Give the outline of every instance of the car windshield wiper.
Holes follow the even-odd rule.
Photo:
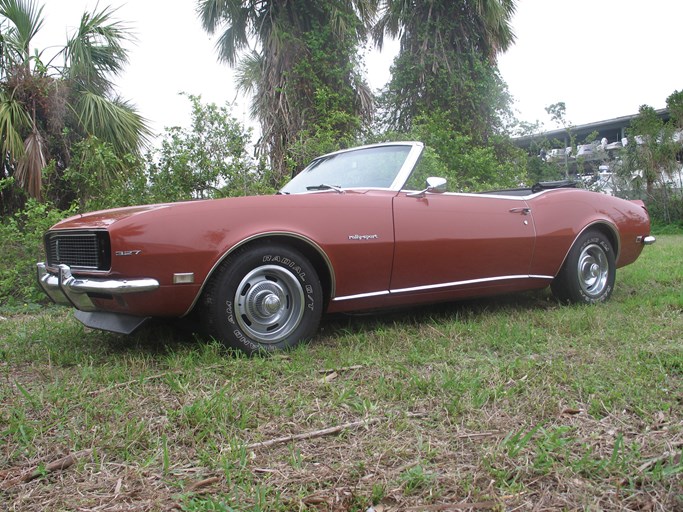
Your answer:
[[[344,190],[338,185],[321,184],[319,185],[307,186],[306,189],[307,190],[311,191],[316,190],[334,190],[339,193],[344,193]]]

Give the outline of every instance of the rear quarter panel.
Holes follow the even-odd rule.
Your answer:
[[[581,232],[593,226],[600,226],[610,230],[613,235],[618,267],[633,263],[642,250],[642,244],[636,241],[636,237],[648,235],[650,230],[649,218],[644,208],[637,203],[594,192],[574,189],[560,189],[542,193],[529,200],[536,229],[537,237],[531,273],[539,275],[556,275],[572,245]]]

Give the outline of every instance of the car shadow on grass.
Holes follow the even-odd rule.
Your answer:
[[[548,290],[523,292],[473,299],[467,299],[456,301],[358,313],[329,314],[322,318],[320,330],[328,336],[351,333],[356,334],[375,330],[380,327],[394,326],[399,327],[412,327],[427,323],[432,324],[468,320],[476,320],[481,317],[502,312],[508,312],[513,315],[528,311],[549,310],[561,307]]]
[[[196,348],[198,342],[207,343],[211,341],[194,330],[192,325],[180,320],[151,319],[130,335],[94,331],[101,337],[101,341],[105,342],[107,352],[120,355],[127,353],[143,353],[150,356],[161,356]]]
[[[532,291],[499,296],[375,311],[359,313],[331,314],[323,316],[318,332],[311,342],[314,346],[318,340],[351,334],[369,333],[377,329],[392,327],[410,328],[427,323],[431,325],[459,321],[476,320],[488,315],[506,312],[515,315],[525,311],[547,310],[557,308],[558,304],[548,291]],[[131,336],[108,333],[98,333],[98,341],[106,344],[106,353],[121,355],[129,353],[142,353],[149,356],[156,357],[193,350],[219,342],[203,334],[199,325],[194,318],[175,320],[150,320]],[[226,356],[235,354],[230,349],[224,348]]]

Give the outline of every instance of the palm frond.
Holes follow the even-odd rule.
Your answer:
[[[377,15],[380,3],[380,0],[353,0],[353,7],[358,19],[365,28],[372,26]]]
[[[83,89],[79,94],[72,108],[78,119],[80,127],[89,135],[93,135],[102,140],[111,144],[116,152],[120,155],[128,153],[139,154],[141,148],[146,144],[151,133],[146,124],[146,120],[139,115],[130,104],[119,99],[111,100],[106,97]]]
[[[366,121],[371,121],[375,108],[375,98],[369,85],[358,76],[354,76],[354,89],[356,93],[356,100],[359,106],[358,109],[362,119]]]
[[[38,5],[32,0],[0,0],[0,16],[5,23],[2,35],[2,53],[0,57],[0,63],[2,76],[6,76],[12,68],[19,67],[28,70],[31,57],[30,49],[31,41],[43,25],[42,11],[44,7]]]
[[[213,34],[218,26],[224,21],[224,13],[229,9],[227,4],[231,3],[224,0],[199,0],[196,12],[199,16],[202,26],[207,33]]]
[[[103,92],[111,89],[110,75],[118,75],[123,69],[128,60],[128,51],[123,44],[133,38],[128,28],[121,22],[113,19],[114,10],[106,8],[99,12],[84,13],[77,31],[68,41],[65,50],[67,77],[93,90]]]
[[[248,95],[258,92],[258,85],[262,79],[263,72],[262,68],[263,64],[263,56],[256,52],[252,52],[243,57],[238,64],[236,72],[236,83],[238,91]]]
[[[383,46],[384,37],[388,35],[395,38],[401,36],[403,28],[410,18],[415,15],[415,11],[410,0],[387,0],[383,5],[376,23],[372,28],[372,35],[376,45],[381,50]]]
[[[514,43],[515,37],[510,21],[516,9],[515,5],[513,0],[478,0],[476,7],[479,20],[483,50],[493,59],[498,52],[505,51]]]
[[[232,7],[231,12],[230,25],[226,28],[220,36],[216,44],[218,55],[220,60],[232,66],[236,63],[238,56],[241,51],[249,46],[249,37],[250,25],[252,21],[250,18],[249,10],[245,8],[236,8]]]
[[[30,55],[29,50],[31,41],[42,27],[44,20],[42,17],[43,6],[38,6],[36,2],[32,0],[0,0],[0,15],[11,23],[13,29],[11,32],[18,50],[25,54],[28,58]]]
[[[24,155],[18,160],[15,175],[15,177],[22,188],[32,197],[37,199],[41,199],[42,184],[42,171],[46,165],[46,160],[45,155],[46,149],[44,140],[37,128],[34,126],[32,131],[24,142]]]
[[[0,90],[0,139],[2,142],[2,160],[9,159],[10,162],[14,162],[20,159],[24,154],[24,143],[21,134],[22,131],[28,130],[31,125],[31,120],[23,105],[13,97]]]

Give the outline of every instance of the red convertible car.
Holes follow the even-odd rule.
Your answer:
[[[314,335],[323,313],[359,311],[545,288],[548,284],[561,302],[592,303],[607,300],[614,289],[616,268],[635,262],[644,245],[653,243],[647,211],[641,201],[629,201],[574,188],[568,182],[538,183],[534,187],[478,193],[446,193],[446,179],[425,176],[420,158],[424,146],[418,142],[397,142],[372,145],[337,152],[317,158],[276,195],[209,200],[122,208],[74,216],[55,225],[45,236],[46,262],[38,264],[38,282],[54,302],[75,307],[77,317],[85,326],[129,334],[150,317],[183,317],[197,311],[207,333],[228,345],[249,352],[286,348]]]

